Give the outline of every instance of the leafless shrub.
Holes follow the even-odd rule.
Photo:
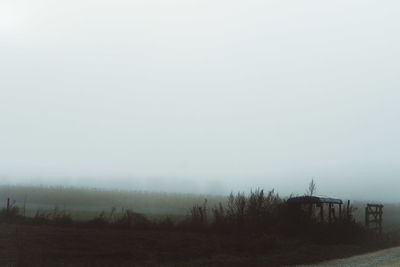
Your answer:
[[[219,203],[217,207],[217,204],[212,210],[213,215],[214,219],[214,221],[213,222],[216,227],[220,227],[224,225],[226,221],[225,214],[225,210],[222,204],[223,203]]]
[[[20,208],[14,204],[16,203],[15,199],[11,204],[9,197],[7,200],[7,206],[0,211],[0,220],[8,222],[14,222],[22,220],[23,215],[20,215]]]
[[[314,179],[313,177],[309,184],[308,189],[306,191],[306,195],[309,196],[313,196],[316,192],[316,185],[314,181]]]
[[[244,194],[239,192],[235,197],[232,192],[231,192],[228,198],[227,211],[226,215],[227,217],[227,221],[231,224],[241,227],[244,223],[245,210],[246,204],[246,198]]]
[[[36,224],[48,224],[51,220],[51,213],[48,211],[43,210],[39,209],[36,212],[34,217],[33,218],[33,223]]]
[[[53,211],[51,215],[51,217],[53,224],[57,225],[61,225],[65,226],[68,225],[72,225],[73,223],[72,217],[69,212],[68,212],[64,209],[62,210],[60,209],[56,206]]]
[[[65,226],[72,225],[73,221],[72,217],[68,211],[59,209],[57,206],[51,211],[40,210],[42,209],[37,210],[35,215],[31,221],[35,224],[47,224]]]
[[[149,229],[152,227],[152,223],[147,217],[142,214],[131,211],[133,210],[128,209],[114,222],[113,223],[114,226],[121,228],[125,228],[144,229]]]
[[[207,219],[207,214],[208,210],[207,205],[207,199],[205,199],[202,205],[195,204],[192,208],[189,209],[189,222],[193,228],[202,228],[206,226],[208,222]]]

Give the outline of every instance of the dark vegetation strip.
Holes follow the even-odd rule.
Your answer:
[[[184,219],[176,221],[167,216],[152,220],[142,214],[127,209],[118,214],[115,208],[107,212],[104,211],[92,219],[84,221],[77,221],[65,210],[56,208],[52,211],[38,210],[33,217],[22,216],[21,208],[12,203],[0,211],[0,220],[10,225],[17,225],[37,231],[37,227],[46,227],[57,236],[64,238],[62,233],[72,231],[78,240],[84,239],[84,235],[107,235],[106,239],[110,244],[113,235],[135,235],[140,233],[141,239],[137,239],[133,245],[165,252],[159,255],[156,263],[194,260],[206,257],[212,259],[228,255],[228,260],[243,262],[236,257],[251,257],[255,265],[265,263],[264,256],[275,265],[308,263],[361,252],[398,245],[400,240],[397,232],[380,235],[367,230],[355,221],[351,212],[329,223],[320,223],[314,214],[307,209],[294,212],[286,201],[273,191],[268,192],[258,189],[247,195],[242,193],[230,194],[225,202],[215,204],[210,207],[206,199],[202,204],[193,205]],[[116,244],[113,251],[122,257],[134,261],[149,260],[154,257],[154,251],[140,260],[131,256],[143,253],[125,248],[120,244]],[[170,241],[158,238],[147,238],[160,233],[169,236]],[[168,249],[171,245],[182,252],[176,252]],[[68,254],[72,246],[66,247],[64,252]],[[61,241],[55,239],[54,246],[58,246]],[[81,240],[78,244],[89,250]],[[47,243],[51,242],[53,237],[49,236]],[[299,249],[301,253],[290,251]],[[130,246],[132,242],[124,239]],[[103,250],[105,256],[110,253]],[[58,256],[62,257],[61,248]],[[213,265],[209,261],[206,265]],[[213,241],[215,245],[209,246]]]
[[[154,229],[196,231],[227,232],[239,232],[274,233],[282,235],[312,237],[319,240],[334,241],[355,241],[366,236],[372,236],[374,232],[369,232],[360,224],[356,223],[352,214],[353,209],[340,218],[335,219],[332,223],[320,223],[315,213],[306,209],[293,212],[285,199],[281,198],[274,190],[264,193],[264,190],[257,189],[246,195],[244,193],[230,194],[225,203],[220,202],[209,208],[206,198],[203,203],[193,205],[188,211],[188,215],[178,221],[174,220],[169,216],[161,217],[157,219],[150,219],[146,216],[129,209],[119,212],[114,208],[107,212],[103,211],[92,219],[83,221],[74,221],[69,211],[55,207],[52,211],[39,209],[33,217],[23,216],[21,207],[11,204],[0,211],[0,220],[9,223],[25,223],[35,225],[69,226],[103,228],[105,227],[125,229],[154,230]]]

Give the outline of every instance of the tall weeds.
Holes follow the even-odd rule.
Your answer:
[[[190,222],[191,227],[196,228],[205,228],[208,223],[208,219],[207,221],[208,216],[207,215],[208,211],[207,204],[207,199],[205,199],[202,205],[195,204],[189,211],[190,215],[190,219],[189,224]]]
[[[207,226],[217,229],[232,230],[247,230],[251,229],[253,231],[263,230],[274,226],[278,220],[279,210],[279,206],[283,204],[283,200],[272,190],[265,194],[263,189],[256,189],[246,196],[245,194],[240,192],[235,195],[232,193],[228,196],[226,204],[218,203],[220,204],[214,206],[211,210],[212,219],[208,223],[207,216],[209,215],[206,201],[201,205],[194,205],[189,211],[189,223],[196,228],[204,228]]]
[[[286,234],[292,236],[302,234],[328,237],[327,230],[330,234],[329,238],[344,237],[353,238],[356,233],[362,233],[362,227],[355,224],[352,214],[354,210],[350,205],[348,211],[331,225],[318,224],[318,220],[314,220],[308,211],[300,208],[295,210],[273,190],[267,192],[258,188],[247,194],[240,192],[236,194],[230,193],[225,202],[218,203],[209,208],[207,199],[201,204],[195,204],[188,211],[188,215],[184,221],[174,221],[168,216],[162,219],[155,219],[151,220],[143,214],[127,209],[117,213],[114,206],[110,212],[102,212],[92,220],[86,221],[73,221],[70,213],[57,207],[52,211],[38,210],[33,218],[24,217],[19,214],[20,210],[16,205],[10,205],[0,212],[0,221],[33,223],[37,225],[44,224],[58,226],[79,226],[95,228],[108,227],[119,229],[158,230],[214,231],[219,232],[272,233]]]

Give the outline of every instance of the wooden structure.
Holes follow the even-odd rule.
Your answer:
[[[382,232],[382,221],[383,209],[383,205],[379,204],[367,204],[366,208],[365,209],[365,224],[366,228],[370,229],[371,223],[375,225],[374,226],[373,229],[381,234]]]
[[[308,210],[310,218],[313,216],[314,208],[319,208],[319,222],[325,222],[325,215],[324,208],[327,208],[328,212],[328,222],[331,223],[338,218],[340,218],[343,216],[342,211],[342,205],[343,203],[341,199],[331,198],[312,196],[303,196],[299,197],[293,197],[288,199],[287,201],[289,205],[294,206],[300,207],[304,207]],[[335,205],[337,206],[338,210],[338,214],[336,214]],[[348,205],[349,207],[349,202]]]

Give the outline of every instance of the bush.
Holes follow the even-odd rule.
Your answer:
[[[119,228],[126,228],[145,229],[149,229],[153,227],[152,223],[148,218],[143,215],[139,213],[133,212],[134,211],[127,209],[122,215],[122,216],[117,219],[113,223],[113,225]]]
[[[102,211],[99,215],[92,219],[86,222],[85,224],[91,227],[104,227],[109,225],[110,223],[110,222],[106,215],[104,211]]]
[[[32,220],[33,224],[48,224],[58,226],[68,226],[73,224],[73,220],[71,215],[66,211],[65,210],[61,210],[57,207],[56,206],[52,212],[50,211],[38,210]]]
[[[274,190],[269,191],[265,197],[263,190],[257,189],[255,191],[251,191],[249,197],[247,198],[245,210],[245,221],[247,229],[264,230],[275,226],[277,219],[278,204],[282,203],[278,195],[274,193]]]
[[[233,194],[234,193],[230,193],[228,200],[226,216],[227,223],[238,228],[242,227],[244,224],[244,219],[246,203],[246,198],[244,194],[239,192],[235,197]]]
[[[51,221],[51,213],[47,211],[42,210],[38,209],[40,210],[37,210],[34,217],[33,218],[33,223],[36,224],[49,224]]]
[[[197,204],[190,208],[189,213],[189,218],[187,222],[190,226],[192,228],[197,229],[201,229],[206,227],[208,223],[207,218],[207,211],[208,213],[207,204],[207,199],[205,199],[202,206]]]
[[[218,230],[222,230],[226,225],[226,219],[225,210],[221,202],[219,205],[214,207],[212,210],[213,216],[214,217],[213,222],[213,227],[217,228]]]
[[[274,190],[269,191],[267,195],[264,194],[264,190],[256,189],[247,196],[243,193],[238,192],[235,196],[232,192],[228,197],[226,207],[225,209],[221,203],[212,209],[214,217],[213,226],[220,228],[239,230],[264,231],[274,226],[278,220],[279,208],[283,201],[280,199],[278,194],[275,194]]]
[[[66,211],[65,210],[61,210],[56,207],[51,215],[51,217],[53,224],[58,225],[65,226],[74,224],[73,223],[72,216]]]
[[[7,208],[2,209],[0,212],[0,220],[8,222],[15,222],[19,221],[23,219],[23,217],[24,216],[20,215],[20,209],[16,206],[10,206],[7,210]]]

